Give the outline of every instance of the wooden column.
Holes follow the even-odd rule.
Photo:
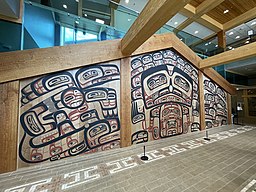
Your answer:
[[[218,40],[218,45],[219,47],[224,49],[225,51],[226,47],[226,38],[225,31],[221,30],[223,31],[219,31],[217,34]]]
[[[18,127],[18,123],[19,101],[19,81],[14,81],[12,82],[4,83],[0,84],[0,120],[0,154],[1,152],[0,159],[0,173],[3,173],[12,171],[16,170],[17,158],[17,147]]]
[[[231,95],[227,93],[227,104],[228,118],[228,122],[226,123],[231,124],[232,124],[232,116],[231,118],[232,112],[232,106],[231,99]]]
[[[121,86],[120,95],[120,113],[121,129],[120,133],[121,147],[126,147],[131,145],[131,124],[132,126],[131,119],[131,70],[130,63],[131,59],[132,58],[129,57],[121,59],[120,72],[121,79],[120,88]]]
[[[199,96],[200,112],[200,130],[205,130],[206,127],[205,122],[205,106],[204,91],[203,73],[200,70],[198,74],[199,76]]]

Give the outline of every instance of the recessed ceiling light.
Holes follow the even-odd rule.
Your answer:
[[[229,10],[228,9],[224,10],[223,14],[224,13],[225,14],[229,12]]]
[[[208,46],[208,43],[205,43],[205,46]]]
[[[76,2],[79,2],[79,0],[76,0]]]
[[[67,5],[65,4],[63,4],[63,8],[67,9]]]
[[[232,47],[230,46],[227,48],[232,49]]]
[[[235,48],[230,49],[233,50],[235,50]]]
[[[216,49],[218,46],[219,45],[215,45]]]
[[[128,4],[129,2],[129,0],[125,0],[125,3]]]
[[[240,37],[241,36],[236,36],[235,39],[239,39]]]
[[[104,24],[104,21],[100,19],[95,18],[97,19],[95,21],[101,24]]]
[[[194,34],[200,33],[199,32],[199,31],[195,31]]]
[[[247,44],[251,41],[248,40],[244,43]]]
[[[184,39],[180,38],[181,41]]]
[[[128,18],[128,22],[132,21],[130,20],[132,19]]]
[[[174,22],[174,25],[177,25],[178,23],[179,22]]]
[[[212,42],[209,42],[210,45]]]
[[[233,35],[235,33],[231,31],[228,35]]]
[[[88,16],[85,12],[84,15],[86,18]]]
[[[76,24],[79,24],[79,21],[75,21]]]
[[[251,23],[251,26],[256,24],[255,20],[254,22]]]

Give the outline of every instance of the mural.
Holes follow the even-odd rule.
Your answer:
[[[131,116],[132,120],[132,143],[135,144],[168,137],[193,131],[197,131],[200,127],[199,122],[198,73],[197,69],[185,60],[174,50],[170,50],[168,49],[131,58],[131,82],[132,112]]]
[[[204,75],[204,88],[205,108],[205,114],[206,128],[210,128],[228,124],[227,123],[227,115],[228,117],[227,110],[227,93],[220,87],[212,81],[206,77]]]
[[[27,80],[21,83],[20,118],[20,124],[21,128],[19,148],[19,156],[21,161],[27,163],[37,163],[45,161],[53,161],[84,153],[89,153],[119,147],[120,139],[120,122],[118,114],[120,82],[119,61],[111,64],[105,64],[90,66],[74,70],[57,73],[31,80]]]

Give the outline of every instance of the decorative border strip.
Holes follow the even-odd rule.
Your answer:
[[[243,188],[240,192],[249,192],[250,189],[250,192],[255,192],[256,190],[256,179],[255,179],[251,181],[247,186]],[[254,189],[252,188],[254,185]]]
[[[148,161],[142,161],[140,158],[143,154],[136,155],[120,159],[105,163],[103,163],[75,171],[59,176],[52,177],[42,180],[10,188],[5,190],[5,192],[21,192],[26,191],[33,192],[37,191],[44,192],[48,192],[48,189],[56,189],[56,184],[56,182],[60,183],[57,188],[63,190],[72,188],[79,185],[93,181],[97,179],[123,171],[143,164],[152,162],[169,156],[184,152],[190,149],[198,148],[198,147],[231,137],[255,129],[255,127],[245,126],[234,129],[231,129],[227,131],[223,131],[215,134],[210,135],[211,140],[210,141],[199,138],[183,142],[147,152],[146,154],[149,158]],[[246,192],[247,188],[245,188],[245,191],[240,192]]]

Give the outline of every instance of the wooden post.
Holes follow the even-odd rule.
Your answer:
[[[200,71],[198,71],[199,79],[198,78],[199,82],[199,94],[200,110],[200,128],[201,132],[203,129],[204,131],[206,127],[205,122],[205,106],[204,102],[205,104],[204,93],[204,84],[203,73]]]
[[[11,81],[13,82],[4,83],[0,84],[0,107],[1,105],[0,112],[0,153],[1,151],[0,160],[0,173],[3,173],[12,171],[16,170],[17,166],[17,145],[18,131],[18,127],[19,99],[19,81]]]
[[[219,31],[217,34],[218,40],[218,46],[224,49],[225,51],[226,47],[226,38],[225,31],[221,30],[223,31]]]
[[[121,59],[120,72],[121,79],[120,88],[121,86],[120,95],[120,118],[121,124],[120,137],[121,147],[126,147],[131,145],[131,124],[132,126],[131,119],[131,69],[130,64],[131,58],[129,57],[127,58]]]
[[[228,118],[228,124],[232,124],[232,116],[231,118],[232,112],[232,106],[231,99],[231,95],[227,93],[227,104]]]

